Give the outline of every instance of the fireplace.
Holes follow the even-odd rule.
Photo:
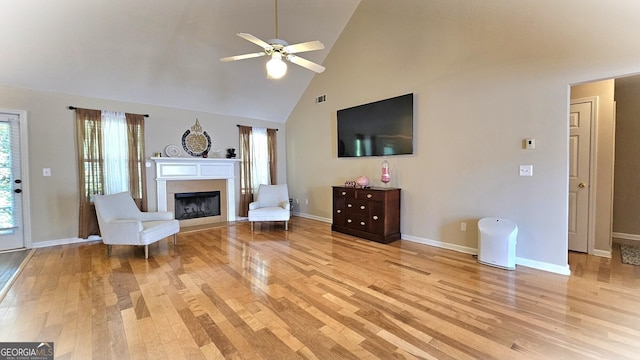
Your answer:
[[[221,215],[220,204],[220,191],[207,191],[205,192],[187,192],[174,194],[175,211],[174,212],[176,219],[181,220],[200,218],[212,216],[217,216]]]
[[[175,216],[180,222],[181,226],[193,226],[210,224],[219,222],[236,220],[236,207],[235,164],[240,161],[236,159],[208,158],[154,158],[156,166],[157,202],[158,211],[173,211]],[[209,193],[211,192],[218,193],[215,205],[195,203],[186,205],[178,205],[175,203],[188,200],[176,197],[176,194],[191,193]],[[190,218],[195,213],[203,212],[206,206],[208,211],[214,212],[217,205],[217,215],[211,215]]]

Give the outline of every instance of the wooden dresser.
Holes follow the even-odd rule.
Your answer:
[[[351,188],[340,186],[333,186],[333,217],[332,230],[383,243],[388,243],[400,239],[400,188]]]

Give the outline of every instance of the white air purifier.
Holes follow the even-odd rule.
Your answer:
[[[484,264],[505,269],[512,270],[516,268],[515,260],[516,256],[516,248],[518,227],[515,222],[505,219],[492,217],[479,220],[478,225],[479,230],[478,253],[478,262]]]

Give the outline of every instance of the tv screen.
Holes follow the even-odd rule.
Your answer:
[[[338,157],[388,156],[392,155],[413,154],[413,93],[405,95],[344,109],[337,111]]]

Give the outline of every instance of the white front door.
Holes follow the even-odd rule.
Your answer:
[[[570,131],[569,138],[569,190],[568,243],[568,247],[570,251],[588,252],[590,184],[591,129],[593,118],[595,102],[590,101],[572,103],[570,108],[569,127]]]
[[[21,167],[21,145],[20,114],[12,113],[5,113],[0,110],[0,251],[13,249],[24,248],[25,246],[23,223],[23,187]]]

